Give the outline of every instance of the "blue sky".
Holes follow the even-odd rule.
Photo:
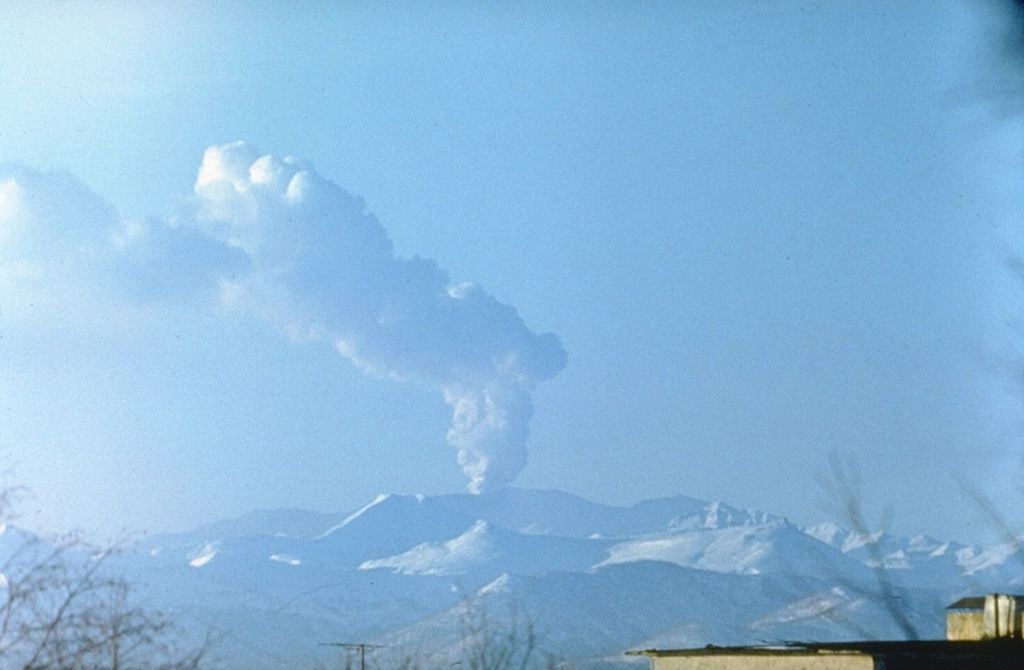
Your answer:
[[[489,482],[562,489],[612,505],[679,493],[758,508],[810,523],[828,516],[819,482],[833,452],[859,464],[869,515],[899,532],[983,540],[991,527],[961,494],[961,479],[1010,506],[1019,502],[1022,413],[1019,388],[1024,286],[1007,262],[1023,252],[1021,62],[1008,39],[1015,25],[1003,5],[949,0],[938,3],[691,2],[625,6],[614,3],[129,3],[0,3],[0,451],[15,479],[32,488],[22,521],[40,528],[171,530],[267,506],[345,511],[381,493],[463,491],[469,480],[456,453],[487,456]]]

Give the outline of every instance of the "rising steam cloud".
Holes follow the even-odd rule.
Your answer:
[[[525,442],[532,410],[531,391],[537,383],[558,374],[567,360],[557,336],[530,332],[513,307],[501,303],[474,284],[452,285],[447,274],[432,259],[396,257],[386,231],[361,201],[293,157],[262,156],[241,142],[207,149],[197,177],[192,222],[202,233],[246,254],[245,270],[221,281],[222,296],[233,305],[255,311],[277,323],[294,338],[328,342],[361,369],[382,376],[423,382],[438,388],[454,412],[446,440],[458,450],[458,462],[470,479],[469,490],[480,492],[509,484],[526,464]]]

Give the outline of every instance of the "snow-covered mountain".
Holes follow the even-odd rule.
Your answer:
[[[259,511],[183,533],[150,537],[114,560],[116,567],[140,584],[144,605],[171,612],[197,640],[211,627],[222,633],[220,654],[228,668],[310,668],[337,662],[338,642],[363,642],[384,646],[374,653],[377,664],[457,662],[469,607],[486,608],[490,622],[530,622],[537,636],[537,659],[564,659],[579,667],[627,664],[627,649],[817,640],[902,637],[910,626],[920,637],[942,637],[945,606],[961,596],[992,591],[1020,591],[1024,562],[1019,543],[973,547],[921,537],[901,538],[882,533],[856,533],[831,522],[803,529],[779,517],[680,496],[647,501],[627,508],[599,505],[562,492],[507,489],[493,494],[432,496],[383,495],[359,509],[337,515],[290,510]],[[0,534],[0,556],[9,556],[29,535],[10,527]]]

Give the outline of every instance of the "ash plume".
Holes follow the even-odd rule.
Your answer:
[[[262,155],[240,142],[207,149],[195,185],[191,223],[207,234],[246,254],[246,272],[221,280],[221,295],[227,303],[257,312],[281,326],[293,339],[328,342],[358,367],[375,375],[422,382],[439,389],[454,412],[446,440],[458,450],[458,462],[470,479],[469,489],[477,493],[509,484],[526,463],[525,443],[532,410],[531,391],[538,382],[551,378],[563,368],[567,357],[556,335],[531,332],[512,306],[503,304],[474,284],[452,284],[446,272],[431,259],[397,257],[385,229],[358,199],[299,160]]]

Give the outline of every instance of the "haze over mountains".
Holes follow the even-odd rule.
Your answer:
[[[404,658],[454,662],[466,599],[485,606],[494,620],[513,615],[532,622],[539,636],[538,649],[578,667],[628,663],[622,652],[629,649],[815,640],[905,637],[906,633],[892,614],[898,609],[921,638],[944,635],[944,607],[961,596],[995,590],[1019,591],[1024,574],[1019,543],[977,548],[924,537],[902,538],[880,533],[860,535],[833,522],[803,529],[778,516],[680,496],[646,501],[627,508],[599,505],[562,492],[509,489],[481,495],[382,495],[360,509],[338,515],[291,510],[255,511],[240,518],[207,524],[190,532],[149,537],[116,559],[116,566],[144,585],[143,604],[171,612],[197,640],[210,626],[223,633],[221,653],[229,668],[299,668],[339,662],[338,650],[323,643],[358,642],[386,645],[369,659],[383,667]],[[0,538],[0,551],[11,551],[26,535],[9,527]],[[879,596],[883,582],[891,596],[887,602]]]

